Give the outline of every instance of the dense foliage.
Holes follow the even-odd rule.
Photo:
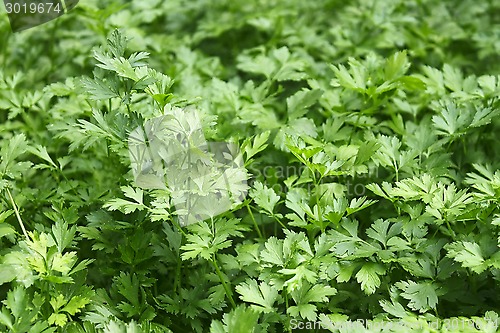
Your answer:
[[[83,0],[71,13],[39,27],[12,35],[4,13],[0,21],[0,332],[87,332],[291,332],[294,328],[320,332],[317,322],[330,332],[497,332],[500,303],[500,148],[498,141],[500,102],[500,1],[363,0],[284,0],[167,0]],[[181,115],[187,109],[199,110],[206,140],[238,144],[248,175],[249,192],[245,200],[216,217],[182,227],[176,221],[175,197],[170,189],[143,189],[135,181],[128,149],[130,132],[161,115]]]

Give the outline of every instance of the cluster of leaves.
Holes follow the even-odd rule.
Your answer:
[[[6,15],[0,16],[0,271],[0,331],[40,333],[197,332],[291,332],[298,323],[320,323],[331,332],[385,332],[384,323],[410,323],[419,331],[454,332],[495,332],[498,328],[500,264],[500,151],[495,135],[500,126],[500,68],[497,61],[500,5],[497,1],[364,0],[270,1],[160,1],[88,0],[60,19],[19,34],[10,34]],[[187,108],[198,110],[205,140],[237,143],[250,178],[248,196],[226,212],[183,228],[178,223],[180,197],[167,185],[149,189],[136,184],[129,152],[129,134],[160,116],[177,117],[190,124]],[[362,319],[366,325],[334,325]],[[395,326],[390,331],[409,332],[408,327]]]

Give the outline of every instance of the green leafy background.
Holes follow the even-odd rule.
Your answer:
[[[0,332],[64,332],[290,332],[301,323],[321,322],[327,332],[497,332],[500,288],[500,146],[498,142],[500,99],[500,1],[362,0],[350,1],[174,0],[112,1],[82,0],[74,10],[55,21],[12,35],[3,7],[0,18]],[[249,175],[250,190],[246,200],[222,215],[182,228],[176,223],[175,200],[168,190],[144,190],[135,186],[127,146],[128,134],[148,120],[180,109],[195,108],[200,111],[206,140],[238,143]],[[303,326],[305,331],[321,331]]]

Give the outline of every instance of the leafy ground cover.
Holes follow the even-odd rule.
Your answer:
[[[0,331],[21,333],[140,332],[497,332],[500,288],[500,147],[497,143],[500,83],[500,1],[361,0],[353,1],[172,0],[114,1],[83,0],[71,13],[37,28],[12,35],[6,15],[0,15]],[[224,212],[182,227],[178,222],[182,197],[167,181],[164,188],[139,186],[129,151],[130,133],[165,115],[196,129],[190,110],[198,111],[204,138],[211,142],[231,142],[240,148],[240,158],[248,174],[246,197]],[[201,196],[214,194],[199,184],[189,190]],[[244,186],[237,173],[228,175],[230,181]]]

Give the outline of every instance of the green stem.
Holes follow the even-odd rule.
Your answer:
[[[292,330],[290,324],[291,321],[290,316],[288,312],[289,305],[288,294],[286,290],[284,289],[283,289],[285,301],[285,305],[286,309],[285,310],[287,318],[287,322],[285,324],[286,328],[289,333],[292,333]]]
[[[456,236],[456,235],[449,222],[446,217],[445,221],[448,229],[450,233],[453,240],[455,240]]]
[[[281,222],[273,213],[272,216],[280,225],[283,229],[287,229],[288,230],[287,226],[282,223],[284,222]]]
[[[181,279],[180,279],[182,264],[182,259],[179,254],[178,259],[176,270],[176,274],[173,288],[175,293],[180,286]],[[174,225],[175,225],[177,229],[183,236],[183,237],[187,237],[187,235],[186,233],[178,223],[173,218],[172,221]]]
[[[353,136],[354,132],[359,128],[359,123],[361,116],[361,111],[358,111],[356,119],[354,126],[355,128],[351,132],[348,140],[348,144],[352,144],[351,143]]]
[[[226,294],[233,308],[236,308],[236,304],[232,296],[232,293],[227,284],[224,278],[217,262],[215,252],[212,257],[212,263],[220,280],[222,284]]]
[[[248,203],[247,204],[247,209],[252,220],[256,231],[257,231],[258,235],[260,239],[263,239],[263,236],[261,232],[260,228],[259,228],[254,216]]]
[[[176,227],[181,234],[185,237],[187,237],[187,234],[186,233],[175,219],[172,219],[172,222]]]
[[[56,19],[53,25],[51,33],[50,42],[48,46],[48,52],[47,52],[51,60],[55,58],[54,53],[54,49],[55,39],[57,34],[56,33],[58,30],[60,21]],[[51,62],[51,71],[54,71],[54,62]]]
[[[72,191],[76,198],[80,197],[79,196],[79,194],[76,190],[76,187],[71,184],[71,183],[64,173],[62,169],[62,168],[58,167],[60,168],[57,169],[64,179],[68,184],[70,186],[70,190]]]
[[[8,51],[7,46],[9,43],[9,41],[11,34],[10,32],[6,32],[5,35],[5,39],[0,45],[2,45],[4,50],[4,52],[2,52],[2,71],[3,73],[7,72],[5,70],[7,66],[7,55]]]
[[[176,274],[174,284],[174,285],[173,289],[174,293],[176,293],[179,287],[180,290],[180,281],[181,269],[182,263],[181,258],[178,258],[179,260],[177,264],[176,270]]]
[[[313,171],[313,180],[315,187],[315,198],[316,204],[318,208],[318,216],[320,224],[320,228],[323,234],[324,230],[323,221],[321,206],[320,203],[320,199],[318,190],[319,188],[319,184],[321,181],[321,176],[319,180],[317,180],[315,171],[314,173]]]
[[[26,230],[20,215],[17,207],[9,189],[8,188],[6,189],[12,205],[15,212],[16,217],[20,225],[24,235],[28,240],[29,238],[29,237]]]

